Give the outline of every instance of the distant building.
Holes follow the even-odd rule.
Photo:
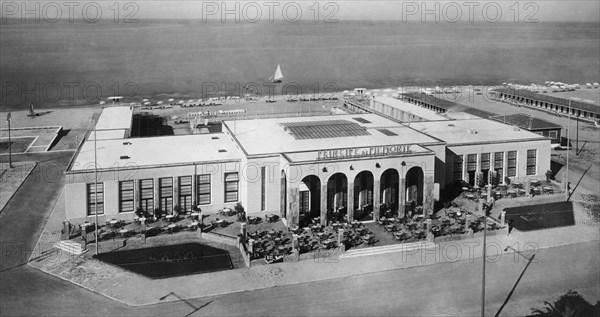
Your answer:
[[[466,113],[477,116],[481,118],[487,118],[496,114],[494,113],[471,107],[455,102],[445,99],[436,97],[432,95],[419,92],[412,93],[404,93],[400,95],[400,99],[419,106],[442,114],[450,112],[457,112]]]
[[[552,96],[541,94],[527,90],[506,87],[504,88],[497,88],[490,91],[490,95],[497,99],[511,102],[523,103],[530,106],[539,108],[542,110],[555,113],[568,115],[570,102],[571,116],[577,117],[577,118],[593,122],[597,122],[600,121],[600,106],[596,104],[588,103],[575,100],[571,100]]]
[[[516,113],[518,114],[504,115],[498,115],[490,117],[493,120],[518,127],[544,136],[549,138],[552,144],[560,144],[562,126],[522,113]]]

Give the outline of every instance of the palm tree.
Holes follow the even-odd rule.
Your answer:
[[[593,305],[588,302],[579,294],[575,291],[569,290],[566,294],[562,295],[558,300],[553,303],[546,301],[544,303],[546,307],[543,309],[532,309],[532,314],[529,316],[559,317],[575,317],[600,316],[600,301],[595,305]]]

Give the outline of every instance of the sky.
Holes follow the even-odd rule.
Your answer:
[[[135,1],[123,0],[111,1],[103,0],[89,1],[37,1],[2,1],[1,12],[2,19],[27,17],[31,20],[31,10],[37,11],[42,18],[65,20],[70,17],[79,18],[83,17],[128,20],[151,18],[218,20],[226,22],[267,22],[284,20],[290,22],[335,22],[347,20],[391,20],[433,23],[480,22],[506,22],[521,23],[560,22],[600,22],[600,1],[574,0],[556,1],[552,0],[522,1],[507,0],[495,1],[429,1],[369,1],[347,0],[349,1],[305,0],[290,1],[286,0],[260,1],[210,1],[176,0],[165,1],[149,0]]]

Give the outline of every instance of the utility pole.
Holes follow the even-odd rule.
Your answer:
[[[579,152],[578,148],[578,144],[579,128],[579,121],[576,117],[576,155],[577,157]]]
[[[488,212],[490,208],[490,204],[492,200],[491,190],[492,186],[488,184],[487,187],[487,204],[485,209],[483,209],[484,215],[484,219],[483,242],[483,255],[482,260],[483,264],[482,273],[482,284],[481,307],[481,316],[484,317],[485,315],[485,282],[486,260],[486,249],[487,227],[487,218]]]
[[[9,152],[9,167],[11,168],[13,167],[12,162],[12,151],[11,132],[11,115],[10,111],[7,115],[8,130],[8,134]]]
[[[97,255],[99,254],[98,239],[99,232],[98,223],[97,200],[98,198],[98,186],[97,163],[97,139],[96,130],[97,118],[94,124],[94,174],[95,180],[94,199],[94,203],[95,225],[95,254]]]
[[[569,162],[570,142],[570,129],[571,109],[571,98],[569,98],[568,116],[567,131],[567,150],[566,167],[567,165],[565,184],[565,201],[568,201],[569,197],[569,190],[568,186],[569,182]]]

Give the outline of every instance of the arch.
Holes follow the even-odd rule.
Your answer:
[[[354,180],[353,197],[353,205],[356,211],[353,218],[360,221],[373,220],[373,205],[374,177],[372,172],[368,171],[362,171],[358,174],[357,174]]]
[[[415,206],[422,206],[423,202],[424,176],[422,168],[417,166],[414,166],[407,171],[405,185],[406,183],[406,201],[409,206],[413,205],[413,201]]]
[[[348,180],[345,174],[339,172],[330,176],[327,182],[327,212],[332,215],[327,217],[332,220],[340,219],[341,220],[346,213],[347,209],[348,187]]]
[[[396,214],[398,210],[399,196],[399,172],[395,169],[391,168],[384,171],[380,178],[380,202],[381,206],[380,210],[383,217],[387,211],[389,213],[388,216]]]
[[[280,213],[282,218],[286,218],[287,216],[287,176],[284,170],[281,171],[281,176],[280,181],[281,179],[280,198]]]
[[[320,213],[321,191],[321,181],[319,177],[315,175],[309,175],[302,178],[299,194],[299,204],[300,202],[299,211],[301,220],[302,222],[302,218],[312,218],[319,217]]]

